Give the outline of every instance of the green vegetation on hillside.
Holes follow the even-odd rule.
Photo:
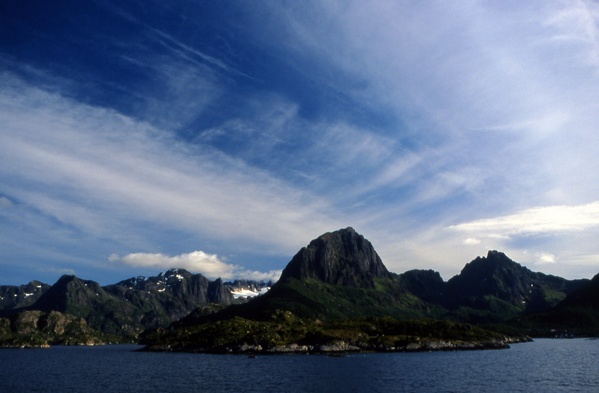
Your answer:
[[[405,351],[492,348],[505,348],[508,339],[503,335],[466,324],[455,322],[426,319],[410,320],[400,320],[390,317],[363,317],[351,319],[325,321],[301,318],[289,311],[276,310],[268,319],[252,320],[236,316],[229,319],[212,321],[173,330],[160,329],[148,334],[141,342],[147,345],[147,350],[222,353],[265,352],[270,353],[297,352],[394,351]]]
[[[323,321],[346,320],[364,317],[379,317],[388,316],[399,319],[434,318],[440,318],[445,311],[442,307],[430,304],[423,301],[404,289],[399,279],[393,276],[376,279],[374,288],[359,288],[328,284],[314,279],[301,281],[294,279],[289,279],[284,283],[280,283],[264,295],[248,303],[230,306],[217,313],[194,313],[172,326],[179,328],[194,325],[208,321],[231,319],[236,316],[251,320],[263,321],[268,319],[276,312],[281,310],[288,311],[301,318],[308,319],[318,319]]]

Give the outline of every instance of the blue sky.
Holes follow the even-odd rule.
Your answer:
[[[33,279],[53,283],[61,274],[73,274],[107,284],[135,275],[152,275],[171,267],[182,267],[210,278],[274,278],[299,249],[324,232],[352,226],[372,242],[388,268],[397,273],[416,268],[435,269],[447,280],[474,258],[496,248],[531,269],[570,278],[593,277],[599,269],[599,4],[585,1],[492,2],[466,1],[276,1],[65,1],[30,1],[0,1],[0,284],[21,284]]]

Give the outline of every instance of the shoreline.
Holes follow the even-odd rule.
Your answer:
[[[174,352],[208,354],[262,355],[297,354],[321,354],[334,356],[338,354],[367,353],[395,353],[418,352],[459,351],[494,350],[509,349],[511,344],[534,341],[529,337],[507,337],[502,340],[480,341],[469,341],[435,340],[415,341],[398,346],[372,345],[361,343],[353,344],[342,341],[324,344],[300,344],[294,343],[269,347],[264,347],[260,345],[251,345],[245,344],[203,348],[191,346],[149,345],[137,350],[141,352]]]

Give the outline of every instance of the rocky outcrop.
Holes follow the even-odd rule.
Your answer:
[[[0,347],[47,347],[51,345],[99,345],[114,342],[116,338],[101,333],[90,327],[84,319],[55,311],[45,312],[36,310],[20,312],[9,318],[0,318]]]
[[[325,234],[310,242],[308,246],[301,249],[292,259],[283,271],[279,282],[283,283],[291,279],[304,280],[318,280],[328,284],[359,288],[374,288],[376,278],[387,277],[389,273],[370,242],[352,228],[348,228]]]
[[[207,296],[209,300],[209,303],[226,304],[231,304],[233,299],[233,295],[229,289],[224,285],[222,280],[219,277],[218,279],[210,283],[207,290]]]

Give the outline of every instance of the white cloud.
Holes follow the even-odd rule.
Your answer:
[[[468,245],[477,245],[481,243],[481,240],[476,238],[466,238],[463,242],[463,244]]]
[[[549,264],[555,264],[558,260],[557,256],[554,255],[550,253],[540,252],[538,252],[533,255],[537,258],[537,260],[536,264],[538,265]]]
[[[599,226],[599,201],[587,204],[575,206],[549,206],[532,208],[520,211],[514,214],[464,223],[450,226],[449,229],[488,237],[495,236],[503,237],[517,235],[530,235],[557,234],[562,232],[579,231]]]
[[[180,268],[199,273],[211,279],[221,278],[225,280],[236,279],[248,279],[264,281],[277,281],[281,274],[281,270],[268,272],[250,271],[239,266],[227,263],[222,260],[215,254],[208,254],[202,251],[196,251],[175,256],[170,256],[159,253],[133,253],[122,256],[113,254],[108,258],[112,262],[120,262],[133,267],[150,267],[163,269]]]

